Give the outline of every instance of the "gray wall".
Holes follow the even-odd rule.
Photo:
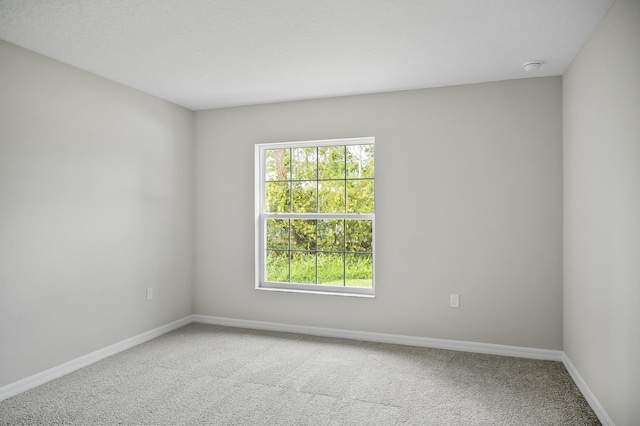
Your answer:
[[[565,184],[564,207],[564,260],[564,351],[617,426],[637,425],[640,420],[640,310],[640,149],[640,2],[636,0],[617,0],[563,77],[564,165]]]
[[[195,313],[224,317],[417,336],[452,339],[562,350],[562,132],[561,77],[553,77],[423,90],[221,109],[196,112],[196,226]],[[254,287],[254,147],[256,143],[353,137],[376,136],[376,188],[377,298],[369,299],[256,291]],[[461,294],[461,308],[449,308],[449,293]]]
[[[192,159],[193,117],[190,111],[6,43],[0,40],[0,386],[5,385],[180,318],[192,312],[191,272],[192,244]],[[145,302],[145,287],[154,287],[155,295],[153,302]]]

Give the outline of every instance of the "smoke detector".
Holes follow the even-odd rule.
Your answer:
[[[539,70],[542,64],[542,61],[532,61],[525,63],[523,66],[525,70],[525,71],[529,72],[530,71],[535,71]]]

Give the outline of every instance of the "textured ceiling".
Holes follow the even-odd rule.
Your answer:
[[[10,42],[194,110],[228,106],[453,85],[531,77],[561,75],[611,5],[614,0],[54,0],[0,0],[0,38]],[[522,64],[531,60],[545,61],[538,72],[524,72]]]

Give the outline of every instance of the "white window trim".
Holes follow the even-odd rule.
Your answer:
[[[371,298],[375,297],[375,267],[376,263],[375,254],[375,213],[360,214],[356,213],[335,214],[329,213],[263,213],[265,195],[265,151],[271,149],[329,146],[338,145],[375,145],[375,137],[356,138],[272,143],[256,144],[255,149],[255,246],[255,289],[259,290],[300,293],[330,295],[364,297]],[[279,218],[284,219],[299,218],[320,217],[330,219],[354,218],[372,221],[372,237],[373,243],[372,256],[373,260],[372,283],[372,288],[328,286],[309,284],[275,283],[266,281],[266,264],[265,260],[266,246],[266,231],[264,227],[267,218]]]

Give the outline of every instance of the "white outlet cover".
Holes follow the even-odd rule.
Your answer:
[[[459,306],[459,295],[457,294],[451,294],[450,297],[450,306],[454,308],[458,308]]]

